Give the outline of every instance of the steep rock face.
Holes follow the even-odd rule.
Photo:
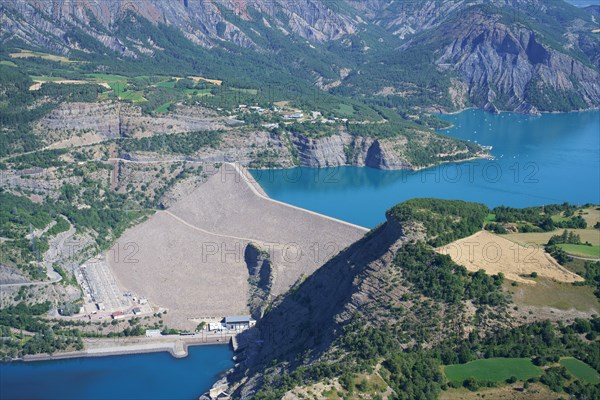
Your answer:
[[[69,103],[61,105],[58,109],[53,111],[40,120],[38,124],[38,130],[45,130],[63,132],[72,130],[77,131],[91,130],[107,138],[113,138],[121,136],[119,115],[121,106],[116,103]]]
[[[298,151],[298,156],[300,165],[314,168],[347,165],[345,150],[350,141],[350,135],[346,134],[336,135],[324,138],[316,139],[309,138],[295,133],[292,137],[292,142]]]
[[[517,109],[534,112],[533,103],[541,100],[531,97],[532,86],[537,87],[539,91],[552,90],[558,93],[572,94],[581,100],[581,108],[593,107],[600,103],[600,74],[595,70],[574,59],[543,44],[533,31],[523,28],[511,28],[502,22],[500,17],[492,17],[472,12],[471,17],[446,28],[458,32],[450,44],[446,44],[435,61],[440,68],[457,71],[469,85],[469,98],[477,105],[484,108],[493,107],[504,109]]]
[[[264,312],[264,309],[270,299],[270,294],[272,285],[274,278],[274,271],[270,258],[269,253],[262,250],[255,244],[249,242],[244,252],[244,259],[248,268],[250,289],[249,298],[249,308],[253,317],[257,319],[261,318]]]
[[[276,28],[310,41],[317,42],[336,40],[345,35],[355,33],[355,22],[349,17],[337,13],[321,1],[305,0],[290,2],[283,0],[252,0],[226,0],[222,1],[184,0],[173,1],[151,0],[134,1],[124,0],[96,1],[92,0],[72,1],[8,0],[2,4],[2,23],[13,39],[18,39],[34,46],[42,46],[64,54],[81,46],[72,28],[81,29],[102,43],[108,48],[127,57],[135,58],[142,53],[151,53],[156,50],[150,42],[135,44],[126,42],[114,28],[117,21],[132,14],[148,20],[155,24],[161,23],[179,28],[188,39],[206,48],[217,46],[223,40],[244,48],[251,48],[266,51],[252,40],[244,24],[249,23],[254,25],[253,31]]]
[[[285,168],[300,166],[315,168],[351,165],[393,170],[414,169],[443,162],[474,157],[475,153],[465,148],[463,143],[440,137],[429,131],[413,131],[412,135],[418,135],[418,145],[424,149],[431,148],[432,158],[424,164],[412,159],[408,150],[409,140],[402,134],[387,138],[376,138],[351,135],[344,130],[330,136],[313,138],[290,132],[282,135],[270,131],[231,127],[226,124],[226,117],[219,116],[209,109],[199,106],[189,106],[179,105],[174,112],[155,116],[143,114],[139,106],[133,104],[109,102],[92,103],[64,103],[39,121],[34,130],[51,148],[68,148],[74,145],[90,145],[117,138],[140,138],[167,134],[194,133],[200,135],[205,131],[223,131],[220,143],[217,147],[206,147],[191,155],[148,153],[141,151],[121,155],[132,160],[179,159],[183,161],[189,157],[194,160],[209,163],[234,162],[255,168]],[[447,154],[459,155],[454,159],[446,159]],[[440,149],[444,149],[444,154],[440,154]]]
[[[68,145],[67,141],[71,137],[79,135],[87,131],[95,133],[105,139],[111,139],[119,137],[142,137],[162,134],[221,129],[225,128],[225,119],[217,116],[213,111],[202,107],[179,107],[176,112],[165,116],[154,116],[144,115],[139,107],[135,105],[112,102],[99,102],[95,103],[64,103],[40,120],[35,129],[50,142],[61,140]]]
[[[580,10],[561,1],[529,0],[425,0],[421,1],[345,0],[330,2],[315,0],[288,1],[284,0],[227,0],[219,1],[187,0],[170,1],[154,0],[66,1],[8,0],[1,3],[0,21],[3,28],[0,41],[16,48],[28,46],[65,54],[79,51],[113,56],[113,51],[125,59],[160,59],[159,55],[173,56],[178,52],[166,40],[157,45],[148,25],[162,29],[167,25],[198,46],[221,51],[204,54],[228,65],[230,60],[222,58],[238,52],[237,48],[253,50],[259,60],[266,55],[274,56],[273,66],[306,74],[302,77],[326,91],[340,87],[363,94],[376,95],[386,88],[393,88],[400,95],[410,94],[415,85],[421,86],[420,79],[404,78],[404,74],[382,74],[379,60],[386,59],[392,72],[397,58],[402,68],[419,71],[419,62],[436,63],[441,77],[451,82],[439,83],[429,90],[440,91],[438,101],[448,107],[444,93],[448,93],[454,107],[476,106],[490,110],[516,110],[521,112],[564,111],[600,106],[598,83],[600,64],[600,41],[594,32],[599,26],[594,9]],[[371,76],[382,83],[355,86],[352,82],[355,74]],[[427,56],[411,64],[402,57],[413,58],[415,53]],[[174,34],[177,43],[186,40]],[[436,75],[435,71],[428,70],[427,75]]]
[[[396,170],[414,168],[411,164],[403,155],[403,151],[408,141],[403,137],[384,139],[377,139],[365,137],[355,137],[343,131],[342,133],[325,138],[315,139],[308,138],[301,135],[293,135],[293,144],[298,150],[300,165],[315,168],[348,165],[373,167],[371,168]]]
[[[304,360],[317,360],[331,344],[342,332],[343,326],[348,323],[355,311],[367,303],[364,296],[382,271],[389,267],[398,248],[405,243],[422,239],[424,234],[419,225],[407,224],[403,226],[389,219],[387,223],[351,246],[319,269],[303,283],[274,305],[271,311],[260,320],[256,330],[247,335],[257,335],[250,338],[241,338],[241,342],[248,344],[238,355],[237,359],[241,361],[233,375],[228,377],[231,382],[244,382],[243,386],[237,388],[236,394],[244,398],[251,398],[255,390],[262,385],[262,366],[275,359],[281,361],[287,360],[293,363],[296,356],[302,352]]]

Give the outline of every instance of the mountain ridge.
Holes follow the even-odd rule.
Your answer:
[[[9,48],[32,47],[64,54],[76,53],[86,57],[95,54],[133,60],[155,59],[170,50],[159,44],[142,21],[147,21],[160,30],[173,29],[198,48],[196,57],[212,60],[216,71],[238,59],[252,57],[251,64],[269,57],[273,62],[262,66],[269,70],[291,73],[310,85],[316,84],[333,94],[360,96],[382,101],[378,93],[388,93],[384,100],[395,107],[423,106],[427,101],[450,111],[470,106],[489,109],[525,112],[578,110],[600,107],[600,86],[593,82],[600,80],[600,38],[591,31],[599,25],[589,12],[559,1],[545,2],[538,0],[497,0],[486,2],[477,0],[405,2],[374,0],[366,2],[305,0],[297,2],[256,0],[252,1],[193,1],[164,2],[153,0],[131,2],[126,0],[61,2],[11,1],[2,3],[2,20],[4,28],[0,41]],[[550,55],[541,60],[532,60],[529,41]],[[508,39],[517,50],[507,48],[504,40],[496,40],[497,35]],[[200,73],[208,70],[206,65],[196,64]],[[271,78],[275,74],[265,74],[259,81]],[[473,23],[477,28],[477,35],[472,29]]]

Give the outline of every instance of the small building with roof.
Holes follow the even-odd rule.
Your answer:
[[[249,316],[227,316],[224,320],[224,324],[227,329],[231,330],[242,331],[252,327],[256,324],[256,321]]]

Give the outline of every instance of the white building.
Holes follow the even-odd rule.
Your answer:
[[[224,324],[229,330],[242,331],[254,326],[257,322],[249,316],[229,316],[224,318],[226,319]]]

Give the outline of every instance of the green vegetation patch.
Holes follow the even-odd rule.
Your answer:
[[[160,82],[155,85],[155,86],[164,88],[168,88],[171,89],[175,87],[176,81],[172,80],[173,81],[169,80],[166,81]]]
[[[460,201],[427,198],[423,199],[413,199],[399,204],[388,211],[387,216],[400,223],[415,221],[423,224],[427,232],[427,239],[429,244],[435,247],[441,246],[471,235],[482,229],[484,221],[489,213],[488,208],[483,204]]]
[[[472,361],[465,364],[457,364],[444,367],[444,372],[447,378],[452,382],[461,383],[469,378],[473,378],[478,381],[487,381],[500,382],[515,377],[520,380],[525,380],[535,377],[540,377],[542,374],[542,369],[534,365],[530,359],[526,358],[490,358]]]
[[[587,383],[596,384],[600,384],[600,375],[597,371],[587,364],[575,358],[570,357],[566,358],[563,358],[559,361],[560,365],[566,368],[568,372],[577,378]]]
[[[88,74],[88,76],[95,79],[99,81],[104,81],[109,82],[120,81],[125,82],[129,79],[127,77],[119,75],[107,74],[102,74],[97,73],[93,74]]]
[[[170,102],[166,102],[155,109],[154,112],[159,113],[165,113],[169,112],[169,109],[172,103]]]
[[[466,268],[453,262],[450,256],[436,253],[421,242],[414,244],[407,244],[401,247],[395,257],[394,264],[403,271],[405,278],[419,291],[430,298],[452,304],[460,301],[469,299],[480,305],[485,304],[495,306],[505,303],[506,299],[500,291],[504,278],[501,274],[492,276],[487,275],[483,269],[474,273],[469,273]]]
[[[199,131],[180,134],[160,135],[149,137],[129,140],[120,142],[123,149],[128,152],[135,151],[140,151],[163,152],[174,154],[178,154],[191,155],[203,148],[211,147],[215,147],[220,143],[222,131]]]
[[[570,254],[578,256],[596,258],[600,258],[600,246],[590,246],[582,244],[558,244],[558,246],[566,252]]]
[[[335,109],[336,112],[344,116],[352,116],[354,113],[354,109],[352,105],[342,104],[341,103],[336,111]]]

